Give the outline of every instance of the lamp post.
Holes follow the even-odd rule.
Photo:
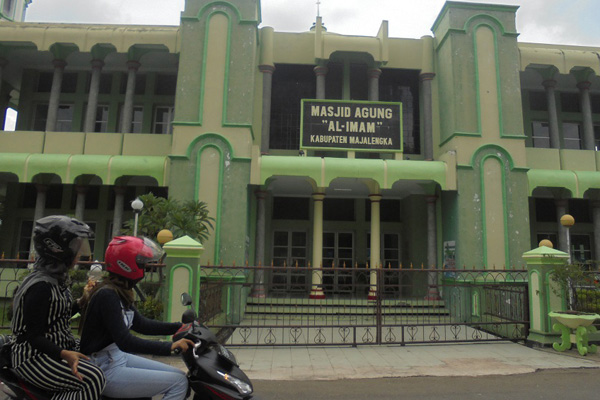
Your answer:
[[[574,217],[569,214],[565,214],[560,218],[560,222],[562,226],[566,229],[566,251],[569,256],[568,261],[569,264],[571,264],[571,257],[570,240],[570,236],[569,229],[573,226],[575,222]]]
[[[139,214],[140,214],[142,210],[144,205],[142,201],[138,198],[135,199],[135,200],[131,202],[131,206],[133,210],[134,214],[134,236],[138,237],[137,236],[138,226],[138,222]]]

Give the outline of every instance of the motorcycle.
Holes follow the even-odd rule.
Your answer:
[[[189,307],[181,316],[184,324],[173,337],[174,342],[183,338],[191,339],[195,344],[192,349],[182,354],[182,358],[189,371],[188,376],[190,389],[195,393],[193,400],[260,400],[253,395],[253,389],[251,381],[241,369],[234,355],[217,341],[217,337],[202,323],[198,321],[196,312]],[[192,298],[185,292],[181,297],[182,304],[188,307],[192,304]]]
[[[252,383],[245,373],[241,370],[235,356],[217,341],[217,337],[202,323],[198,321],[196,312],[189,307],[182,315],[183,326],[173,336],[173,342],[185,338],[192,340],[196,344],[181,355],[184,362],[188,369],[187,375],[190,389],[194,392],[193,400],[259,400],[253,393]],[[45,391],[18,378],[10,368],[10,335],[0,335],[0,386],[7,399],[14,400],[50,400],[52,394]],[[192,298],[185,292],[181,298],[182,304],[188,308],[192,303]],[[103,395],[101,400],[116,400]]]

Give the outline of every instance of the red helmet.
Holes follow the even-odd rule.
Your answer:
[[[125,278],[135,284],[144,277],[144,268],[146,264],[160,262],[164,256],[164,252],[158,244],[147,238],[143,238],[128,236],[117,236],[112,239],[108,246],[105,254],[106,270],[111,273],[118,275]]]

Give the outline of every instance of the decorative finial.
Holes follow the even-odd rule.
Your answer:
[[[317,17],[320,17],[320,7],[321,1],[319,0],[317,0],[316,5],[317,3]]]

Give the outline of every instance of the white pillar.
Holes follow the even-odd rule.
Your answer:
[[[76,195],[76,201],[75,214],[75,218],[83,222],[84,220],[84,216],[85,204],[87,188],[82,185],[75,185]]]
[[[124,200],[125,187],[119,186],[114,187],[115,195],[115,199],[113,220],[113,224],[112,237],[120,235],[120,231],[122,224]]]
[[[427,202],[427,269],[436,270],[437,268],[437,223],[436,210],[437,196],[427,196],[426,200]],[[438,273],[433,271],[428,273],[428,292],[426,298],[428,300],[439,300],[440,298],[438,287]]]
[[[542,83],[546,91],[547,104],[548,108],[549,121],[550,147],[557,149],[561,147],[560,142],[558,122],[558,117],[556,105],[555,88],[557,81],[550,79],[544,81]]]
[[[326,92],[325,88],[326,84],[326,77],[328,70],[328,68],[324,66],[317,66],[313,69],[316,75],[316,99],[326,99]]]
[[[436,75],[433,73],[420,74],[420,79],[422,83],[423,103],[423,132],[424,154],[425,160],[433,160],[433,115],[432,84],[432,80]]]
[[[136,73],[140,67],[140,63],[136,61],[127,61],[128,74],[126,90],[125,99],[123,110],[122,124],[121,129],[121,133],[131,133],[132,129],[133,113],[134,101],[136,78]]]
[[[379,101],[379,79],[382,73],[381,69],[377,68],[373,68],[368,70],[367,74],[368,76],[368,101]]]
[[[594,128],[593,124],[591,103],[589,90],[592,82],[586,81],[576,84],[580,91],[581,108],[583,119],[583,149],[588,150],[595,150],[595,145]]]
[[[592,254],[592,260],[598,260],[600,256],[600,201],[593,201],[592,204],[593,217],[594,237],[594,254]]]
[[[381,194],[371,194],[369,196],[371,203],[371,216],[370,249],[370,287],[368,296],[368,300],[376,300],[378,290],[377,283],[377,275],[378,271],[381,267],[381,261],[380,257],[381,249],[381,241],[380,208]]]
[[[310,295],[310,299],[324,299],[325,296],[322,285],[323,281],[322,265],[323,243],[323,203],[325,195],[324,193],[313,193],[313,243],[312,266],[313,270],[312,275],[312,287]]]
[[[88,103],[86,112],[86,116],[84,128],[84,132],[94,132],[95,124],[97,115],[97,110],[101,72],[104,65],[104,61],[95,59],[97,60],[92,60],[92,73],[89,92],[88,99]]]
[[[269,152],[270,132],[271,106],[272,90],[272,77],[275,70],[275,67],[271,65],[260,65],[258,70],[262,73],[263,83],[262,121],[261,138],[261,153],[265,154]]]
[[[561,217],[567,213],[567,200],[563,199],[556,199],[555,202],[557,215],[558,237],[558,249],[570,255],[570,249],[568,233],[568,229],[561,224],[560,221]]]
[[[266,297],[264,285],[264,268],[265,238],[265,227],[266,221],[265,214],[265,198],[267,193],[258,189],[255,193],[257,201],[256,233],[255,240],[255,265],[257,268],[254,279],[254,285],[251,293],[251,297],[258,298],[262,298]]]
[[[48,111],[45,130],[48,131],[55,131],[56,129],[58,110],[60,103],[60,96],[61,90],[64,71],[66,64],[65,60],[56,59],[53,61],[54,71],[52,84],[48,107]]]
[[[31,236],[32,238],[30,246],[29,259],[35,259],[35,251],[33,239],[33,230],[35,227],[35,222],[40,219],[44,217],[48,186],[41,184],[36,184],[35,186],[37,191],[35,208],[33,222],[32,234]]]

